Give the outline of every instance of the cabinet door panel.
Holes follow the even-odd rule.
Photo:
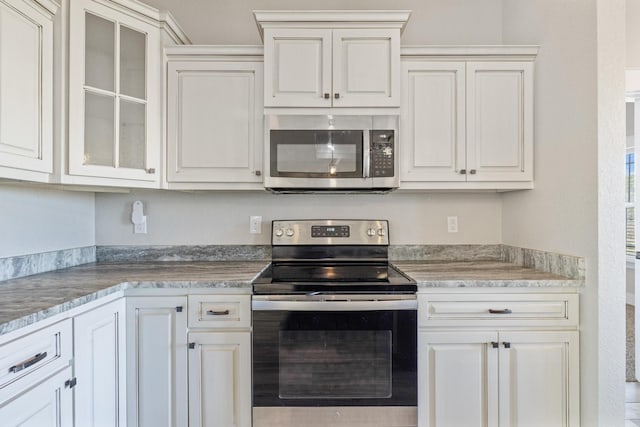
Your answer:
[[[78,425],[90,427],[126,425],[126,408],[125,389],[126,377],[125,366],[126,360],[125,337],[125,301],[122,299],[74,318],[75,371],[78,382],[76,389],[76,421]]]
[[[400,69],[399,52],[400,44],[398,30],[368,29],[333,30],[333,92],[335,96],[332,106],[339,107],[394,107],[400,105],[400,90],[399,77]]]
[[[0,418],[3,427],[65,427],[73,425],[73,401],[71,389],[65,387],[65,381],[71,378],[71,367],[62,371],[21,394],[8,402],[0,406]]]
[[[465,64],[461,62],[441,63],[407,62],[403,64],[404,104],[403,112],[402,147],[401,153],[403,163],[401,181],[465,181],[465,176],[458,171],[465,166],[465,99],[464,94],[465,76]]]
[[[0,0],[0,94],[0,167],[4,166],[24,170],[47,173],[52,173],[52,74],[53,24],[49,17],[24,2],[9,0]],[[41,181],[46,179],[40,178],[35,180]]]
[[[500,425],[507,425],[515,427],[558,426],[579,426],[578,396],[579,390],[578,332],[500,332]],[[509,348],[505,348],[504,343],[508,343]]]
[[[256,173],[262,167],[262,100],[261,83],[263,79],[261,63],[183,62],[169,62],[168,109],[168,182],[262,182],[261,175]]]
[[[468,175],[468,181],[524,181],[533,179],[532,163],[533,147],[532,121],[533,67],[532,63],[492,63],[470,62],[467,66],[467,169],[477,173]]]
[[[265,29],[264,33],[265,47],[265,72],[264,107],[331,107],[331,98],[325,99],[324,94],[331,94],[331,30],[319,29]]]
[[[493,348],[490,343],[497,341],[497,332],[419,332],[419,415],[420,425],[426,427],[439,427],[462,426],[467,427],[497,425],[498,361],[498,350]]]
[[[195,348],[189,351],[189,414],[191,427],[251,427],[251,385],[250,332],[221,332],[219,333],[194,333],[189,335],[189,341],[195,343]]]
[[[158,29],[152,25],[93,1],[75,0],[70,5],[69,44],[69,128],[68,173],[73,176],[92,177],[97,179],[80,182],[100,184],[100,178],[105,178],[112,185],[115,179],[120,179],[123,186],[136,186],[151,187],[159,183],[159,175],[161,136],[161,101],[162,87],[160,80],[162,75],[160,35]]]
[[[127,297],[127,365],[128,425],[140,427],[178,427],[187,425],[186,332],[186,297]]]

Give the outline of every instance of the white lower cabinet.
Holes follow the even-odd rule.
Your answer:
[[[251,357],[250,353],[251,341],[249,332],[204,332],[189,334],[190,347],[189,354],[189,427],[251,427]]]
[[[251,427],[251,325],[250,294],[213,294],[209,295],[189,295],[189,310],[189,427]]]
[[[5,404],[0,404],[0,424],[4,427],[66,427],[73,426],[73,396],[72,389],[65,384],[72,376],[71,368],[68,367],[13,398]]]
[[[75,375],[78,380],[75,390],[75,418],[77,426],[90,427],[113,426],[126,426],[126,395],[125,391],[126,377],[126,346],[125,299],[120,299],[74,317],[74,359]]]
[[[187,315],[186,305],[188,299],[184,296],[170,297],[157,297],[127,297],[127,344],[127,423],[127,427],[182,427],[188,425],[187,406]]]
[[[478,291],[472,293],[439,294],[433,297],[437,303],[431,302],[431,295],[419,295],[420,324],[418,357],[419,363],[419,427],[458,426],[516,426],[523,427],[579,426],[579,337],[577,329],[577,295],[549,294],[538,294],[529,299],[523,293],[518,301],[511,295],[493,294],[489,301],[475,301],[483,296]],[[550,308],[565,304],[566,319],[557,319],[555,310],[537,311],[539,315],[529,317],[531,325],[528,329],[517,307],[540,306],[545,298]],[[474,310],[447,310],[458,314],[435,316],[437,307],[466,307]],[[485,313],[477,309],[486,304]]]

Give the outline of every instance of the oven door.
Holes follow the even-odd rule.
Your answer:
[[[357,300],[343,301],[327,300],[327,296],[309,297],[302,301],[273,301],[274,297],[253,297],[253,394],[254,420],[282,419],[283,409],[286,413],[304,408],[328,408],[320,417],[334,417],[336,413],[348,413],[350,417],[357,417],[354,413],[371,411],[374,407],[379,408],[381,417],[394,417],[394,408],[399,415],[397,421],[402,425],[416,417],[417,393],[417,304],[414,296],[399,296],[386,300],[378,294],[373,301],[359,295]],[[395,425],[393,420],[386,419],[384,425]],[[325,419],[326,425],[335,425]],[[265,420],[263,426],[272,425]]]

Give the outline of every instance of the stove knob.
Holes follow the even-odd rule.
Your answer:
[[[376,230],[373,228],[369,228],[367,231],[367,235],[371,237],[375,236],[376,234]]]
[[[276,229],[275,232],[275,236],[279,237],[283,236],[284,232],[282,229]]]
[[[293,237],[294,235],[294,230],[290,228],[286,230],[286,236],[289,237]]]
[[[386,234],[386,233],[385,229],[381,228],[377,231],[378,236],[385,236]]]

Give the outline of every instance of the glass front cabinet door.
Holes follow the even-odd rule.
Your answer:
[[[69,176],[89,177],[89,182],[95,178],[96,184],[154,187],[159,185],[159,176],[161,137],[161,53],[159,29],[121,11],[112,9],[92,0],[73,0],[70,11],[69,92]]]

